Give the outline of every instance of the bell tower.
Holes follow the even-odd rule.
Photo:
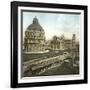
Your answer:
[[[75,46],[76,40],[76,36],[77,35],[73,34],[72,39],[72,48],[75,48],[76,44]]]

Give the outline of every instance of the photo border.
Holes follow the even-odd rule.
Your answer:
[[[87,83],[87,6],[79,5],[73,5],[61,4],[57,4],[43,3],[27,2],[20,2],[15,1],[11,2],[11,86],[12,88],[23,87],[27,87],[42,86],[48,86],[57,85],[61,85],[74,84]],[[32,7],[47,8],[66,9],[83,10],[84,12],[84,79],[82,80],[76,80],[60,81],[53,81],[43,82],[27,83],[18,83],[18,8],[19,6],[28,7]]]

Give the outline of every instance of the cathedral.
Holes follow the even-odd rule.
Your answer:
[[[61,37],[53,36],[52,40],[49,41],[48,48],[52,50],[64,50],[76,48],[76,37],[74,33],[72,36],[72,39],[66,39],[64,36],[64,35],[59,36]]]
[[[24,51],[26,52],[37,53],[41,53],[45,51],[45,34],[44,30],[40,24],[36,16],[35,18],[33,18],[32,24],[30,24],[27,28],[25,32],[24,43]]]

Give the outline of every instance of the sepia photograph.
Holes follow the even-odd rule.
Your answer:
[[[11,86],[12,88],[23,87],[46,86],[57,85],[76,84],[87,83],[87,6],[73,5],[44,3],[24,2],[13,2],[15,1],[11,2]]]
[[[22,11],[22,26],[23,32],[22,39],[23,37],[22,50],[22,77],[28,77],[41,76],[60,75],[70,75],[79,74],[79,46],[80,34],[79,36],[81,25],[81,17],[80,13],[59,12],[57,13],[40,12],[30,11]]]

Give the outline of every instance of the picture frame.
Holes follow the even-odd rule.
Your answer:
[[[77,84],[81,84],[89,82],[88,81],[87,62],[88,64],[87,57],[87,24],[88,26],[87,19],[87,15],[88,9],[87,11],[87,6],[81,5],[74,5],[50,3],[27,2],[25,2],[13,1],[12,3],[11,1],[11,86],[12,88],[25,87],[47,86],[60,85]],[[79,37],[79,47],[78,45],[79,51],[78,50],[79,53],[78,55],[79,59],[77,61],[77,62],[72,59],[71,60],[63,59],[63,63],[69,63],[65,65],[67,66],[68,65],[72,65],[67,67],[72,68],[69,74],[68,68],[63,69],[65,67],[62,67],[63,72],[62,70],[61,72],[63,73],[58,73],[58,67],[54,73],[52,67],[56,67],[61,65],[61,56],[58,58],[55,57],[53,56],[59,53],[61,55],[60,53],[63,52],[64,57],[67,57],[64,55],[68,55],[70,56],[72,54],[74,45],[70,44],[71,46],[66,45],[67,39],[71,34],[72,30],[78,30],[79,34],[73,34],[73,36],[70,42],[72,44],[75,39],[75,35]],[[59,35],[58,33],[62,29],[65,30],[64,35],[66,35],[67,38],[65,40],[63,45],[59,47],[58,46],[54,47],[55,43],[53,44],[48,44],[51,45],[49,49],[47,50],[46,51],[48,43],[48,42],[49,41],[45,40],[44,33],[46,32],[44,32],[42,27],[43,26],[45,30],[46,30],[45,27],[46,24],[47,31],[47,34],[48,32],[51,28],[52,30],[46,35],[48,38],[55,34],[55,35]],[[38,32],[43,33],[41,35],[44,41],[40,41],[41,39],[39,41],[39,44],[41,45],[40,43],[43,42],[43,48],[42,46],[37,47],[37,50],[35,45],[30,46],[30,48],[27,47],[27,43],[26,45],[25,42],[26,41],[28,40],[27,36],[29,31],[24,34],[25,30],[28,29],[35,29],[34,32],[35,33],[38,31],[36,31],[36,27],[40,30]],[[39,58],[44,57],[41,61],[43,64],[47,64],[46,61],[51,60],[47,67],[46,66],[41,67],[44,69],[41,69],[40,65],[43,66],[37,61],[38,59],[37,55]],[[36,54],[40,51],[40,53],[47,51],[50,55],[50,56],[46,54]],[[63,36],[59,38],[58,37],[54,37],[55,40],[60,40],[65,36]],[[35,68],[34,66],[31,68],[32,61],[34,64],[37,63]],[[31,59],[31,61],[24,61],[24,59],[30,60],[31,57],[35,58],[36,59]],[[56,58],[55,60],[58,60],[60,57],[60,60],[56,62],[57,61],[52,60],[52,58]],[[59,29],[59,31],[54,29],[57,26]],[[36,70],[39,66],[39,69],[38,70],[34,72],[33,70]],[[25,25],[31,25],[27,28],[25,26]],[[29,65],[29,68],[26,72],[26,69]],[[24,42],[24,46],[24,50],[23,48],[23,41]],[[63,43],[59,42],[61,43],[57,45],[61,45]],[[35,52],[35,55],[33,53],[32,55],[30,54]],[[61,20],[61,23],[60,25],[59,24]],[[23,40],[23,38],[26,40],[24,41]],[[67,50],[66,46],[69,49]],[[60,27],[61,24],[62,25],[62,27]],[[45,43],[45,47],[44,49],[44,45]],[[38,22],[41,21],[42,23]],[[41,27],[40,24],[42,24],[42,25]],[[39,20],[37,18],[38,16]],[[31,24],[32,21],[32,25],[29,24]],[[33,25],[37,25],[35,26],[33,26]],[[51,27],[48,26],[52,25],[51,26]],[[77,44],[75,43],[74,43],[75,45]],[[49,74],[46,73],[49,72]],[[76,47],[75,50],[77,49]],[[68,51],[69,50],[70,50],[70,52]],[[69,54],[66,53],[68,52]],[[29,71],[31,70],[32,72]],[[44,72],[43,74],[41,73]],[[32,20],[33,17],[33,21]],[[26,38],[25,36],[26,34]],[[65,71],[66,69],[66,73]]]

